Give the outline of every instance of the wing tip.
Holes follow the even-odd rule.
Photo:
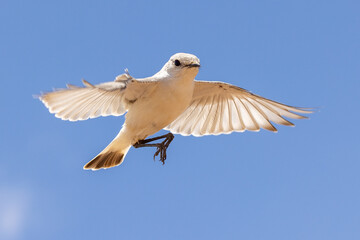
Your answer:
[[[71,84],[66,84],[66,87],[69,89],[76,89],[81,88],[81,87]]]
[[[89,87],[94,88],[95,86],[84,79],[82,79],[82,82],[85,87]]]

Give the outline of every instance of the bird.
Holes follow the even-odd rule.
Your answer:
[[[120,131],[110,144],[82,168],[91,170],[106,169],[120,165],[131,147],[137,148],[146,147],[156,147],[154,158],[158,156],[164,165],[167,149],[174,138],[174,134],[200,136],[226,134],[234,132],[255,131],[262,129],[278,132],[273,123],[289,126],[295,126],[285,118],[300,119],[308,118],[302,115],[312,113],[312,109],[290,106],[262,97],[240,87],[224,82],[194,80],[200,69],[200,59],[194,55],[187,53],[175,53],[165,64],[160,71],[150,77],[142,78],[133,78],[126,68],[124,74],[117,76],[114,81],[94,85],[83,79],[83,87],[67,84],[67,88],[41,94],[39,98],[48,109],[50,113],[63,120],[76,121],[110,115],[119,116],[126,113],[124,122]],[[147,138],[163,129],[168,130],[167,134],[152,138]],[[164,140],[159,143],[152,143],[160,139]]]

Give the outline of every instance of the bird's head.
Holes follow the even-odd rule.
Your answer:
[[[173,55],[160,71],[161,72],[165,71],[168,74],[174,77],[182,76],[186,76],[194,78],[197,74],[199,70],[200,65],[200,61],[195,55],[184,53],[177,53]]]

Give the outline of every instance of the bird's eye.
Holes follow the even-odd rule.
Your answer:
[[[180,61],[176,59],[174,62],[175,66],[180,66],[181,65]]]

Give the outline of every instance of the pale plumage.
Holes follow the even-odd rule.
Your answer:
[[[200,60],[192,54],[179,53],[172,56],[160,71],[152,77],[141,79],[134,79],[128,73],[118,76],[115,81],[95,85],[83,80],[84,87],[69,85],[67,89],[62,89],[41,95],[40,99],[54,116],[66,120],[74,121],[110,115],[118,116],[127,112],[125,123],[117,136],[100,154],[87,164],[84,168],[93,170],[112,167],[121,164],[129,149],[132,145],[136,147],[148,146],[150,141],[144,139],[164,128],[173,133],[184,135],[192,135],[196,136],[226,134],[236,131],[241,132],[246,130],[257,131],[262,128],[272,131],[277,131],[272,123],[291,126],[294,125],[283,117],[298,119],[305,118],[297,113],[312,113],[307,109],[288,106],[251,93],[244,89],[222,82],[194,81],[196,75],[200,66]],[[161,144],[157,144],[158,150],[155,155],[161,153],[161,159],[164,163],[166,156],[166,147],[172,142],[168,138]]]
[[[195,85],[192,100],[188,108],[175,120],[168,126],[165,129],[177,134],[198,136],[209,135],[227,134],[235,131],[242,132],[246,130],[257,131],[261,128],[275,132],[278,130],[270,123],[272,122],[283,125],[293,126],[293,124],[282,117],[299,119],[304,117],[295,113],[308,113],[312,112],[301,108],[293,107],[276,102],[251,93],[244,89],[222,82],[195,81]]]
[[[84,88],[68,84],[68,88],[44,94],[39,99],[44,103],[51,113],[55,113],[55,116],[64,120],[75,121],[82,120],[86,120],[90,118],[95,118],[101,116],[110,116],[108,115],[118,116],[123,115],[128,109],[128,107],[137,96],[142,94],[144,86],[150,83],[147,81],[140,81],[133,79],[129,76],[127,80],[122,80],[124,74],[116,78],[114,82],[109,82],[96,85],[93,85],[83,79]]]

